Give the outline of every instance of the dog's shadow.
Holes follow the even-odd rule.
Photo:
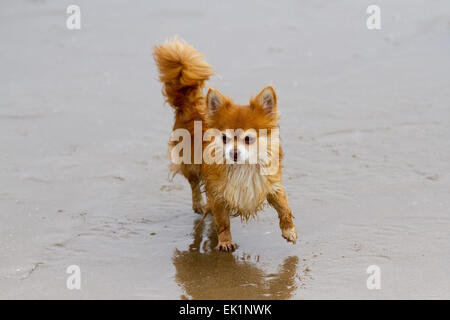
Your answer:
[[[289,299],[297,288],[296,281],[298,260],[297,256],[286,257],[276,273],[267,273],[258,267],[259,256],[252,256],[236,252],[234,254],[218,252],[214,249],[217,244],[217,236],[213,222],[208,224],[200,220],[196,220],[194,230],[194,238],[187,251],[176,250],[172,259],[176,270],[175,280],[185,293],[181,298],[186,299]],[[207,236],[203,237],[206,232]]]

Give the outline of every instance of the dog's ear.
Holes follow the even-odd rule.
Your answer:
[[[223,105],[225,101],[225,97],[218,91],[214,89],[210,88],[208,91],[206,99],[208,108],[211,114],[215,114],[219,108]]]
[[[271,86],[267,86],[256,96],[256,100],[259,105],[268,113],[276,113],[277,111],[277,99],[275,91],[273,87]]]

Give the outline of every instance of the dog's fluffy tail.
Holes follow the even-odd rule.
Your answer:
[[[203,98],[202,89],[209,78],[213,74],[211,66],[203,60],[203,55],[197,51],[194,47],[175,37],[175,38],[167,40],[164,44],[155,46],[153,51],[153,55],[160,74],[159,78],[163,85],[162,93],[166,97],[166,101],[175,109],[181,111],[186,107],[196,104],[197,100]]]

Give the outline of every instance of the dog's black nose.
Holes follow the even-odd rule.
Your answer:
[[[231,150],[230,154],[234,161],[237,162],[239,157],[239,151],[238,149],[235,149]]]

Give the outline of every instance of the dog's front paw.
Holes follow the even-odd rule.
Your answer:
[[[222,241],[224,242],[219,242],[217,246],[216,245],[216,250],[221,251],[229,252],[234,251],[237,247],[235,243],[231,241]]]
[[[293,226],[293,227],[285,229],[282,229],[282,237],[286,239],[289,242],[293,242],[291,243],[296,244],[297,236],[297,234],[295,226]]]

